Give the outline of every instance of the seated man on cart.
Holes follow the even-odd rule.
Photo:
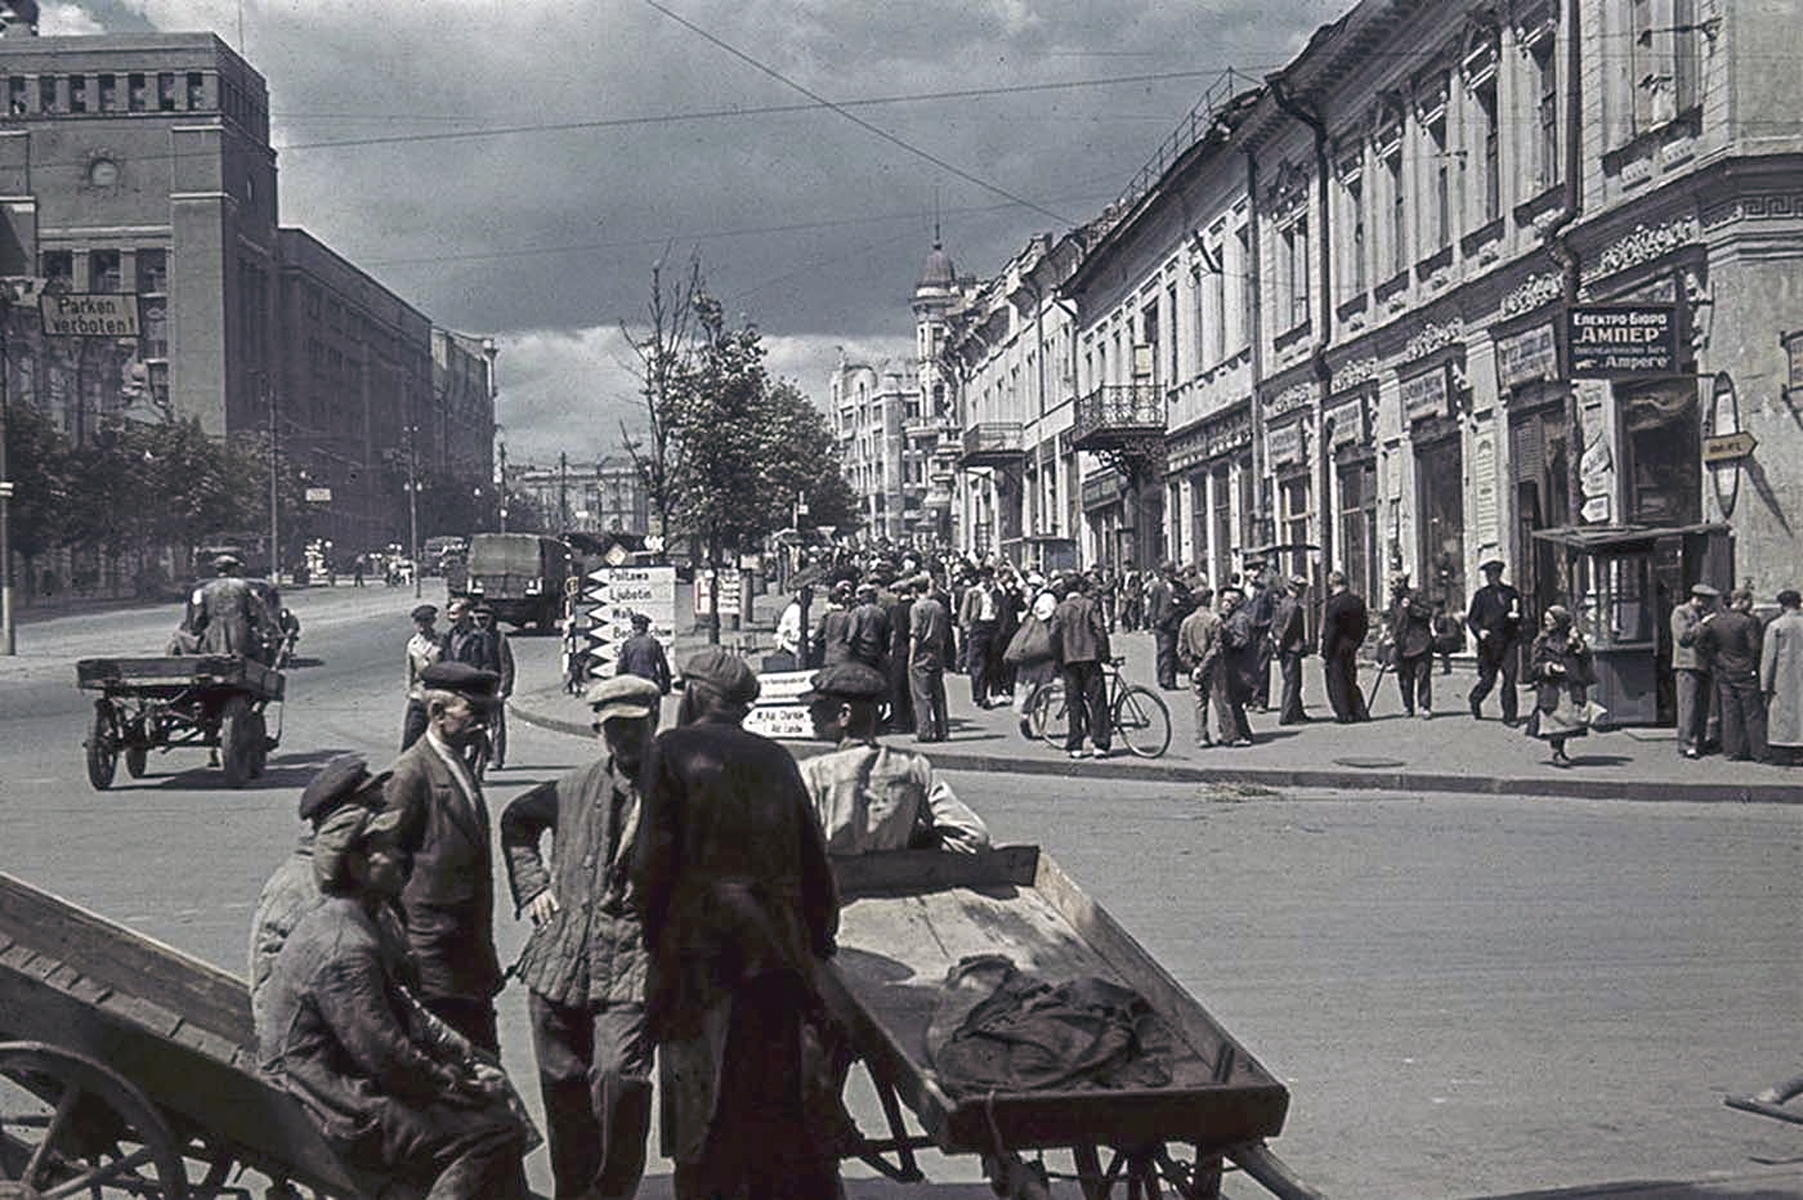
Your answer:
[[[217,577],[195,587],[188,600],[183,621],[171,646],[171,653],[242,655],[261,661],[266,641],[266,629],[276,627],[277,614],[268,613],[263,602],[242,575],[243,562],[236,554],[220,553],[211,562]]]
[[[438,1200],[524,1200],[519,1194],[520,1160],[537,1135],[521,1115],[501,1068],[424,1009],[403,984],[406,948],[386,932],[377,912],[395,901],[410,871],[407,855],[396,845],[400,814],[348,803],[328,816],[314,837],[314,878],[328,898],[297,925],[277,956],[256,1021],[261,1068],[314,1118],[330,1146],[352,1166],[408,1181]]]

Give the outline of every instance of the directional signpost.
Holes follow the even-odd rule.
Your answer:
[[[650,616],[650,632],[663,645],[666,655],[673,658],[676,599],[676,573],[674,567],[610,567],[601,567],[588,574],[578,603],[580,610],[587,618],[586,677],[605,678],[617,674],[619,646],[632,634],[631,617],[636,612]]]
[[[1751,456],[1759,443],[1752,433],[1744,431],[1705,437],[1702,448],[1702,460],[1706,465],[1740,460]]]

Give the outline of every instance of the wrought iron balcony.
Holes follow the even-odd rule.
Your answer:
[[[1104,385],[1077,399],[1070,434],[1073,448],[1091,451],[1117,449],[1151,438],[1163,437],[1167,426],[1164,392],[1148,383],[1118,385]]]
[[[1019,464],[1026,457],[1022,425],[1018,423],[990,422],[976,425],[963,430],[963,449],[959,462],[962,467],[1007,467]]]

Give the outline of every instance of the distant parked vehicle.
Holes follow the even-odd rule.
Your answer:
[[[568,546],[554,538],[531,534],[478,534],[471,536],[468,553],[466,590],[469,594],[490,604],[499,620],[521,627],[532,626],[542,633],[555,629],[562,612],[566,582],[572,575],[572,558]]]
[[[421,549],[421,561],[424,572],[429,576],[445,575],[449,560],[466,556],[469,544],[468,539],[460,536],[442,535],[428,538]]]

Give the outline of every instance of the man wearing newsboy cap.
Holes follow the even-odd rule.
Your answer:
[[[465,757],[470,746],[481,735],[496,694],[498,675],[460,662],[439,661],[420,672],[428,723],[424,735],[397,758],[384,791],[384,807],[399,814],[399,846],[413,858],[413,873],[400,897],[411,950],[419,972],[419,993],[424,1005],[481,1048],[499,1050],[492,998],[503,985],[492,930],[493,882],[489,816],[481,788]]]
[[[515,908],[535,926],[514,972],[529,989],[529,1008],[557,1199],[633,1196],[643,1174],[652,1108],[652,1047],[644,1016],[646,958],[636,895],[627,878],[642,803],[636,780],[657,725],[661,696],[658,683],[629,672],[596,682],[585,695],[604,753],[587,766],[526,791],[507,805],[500,818],[500,832]],[[548,865],[539,847],[546,832],[553,837]]]
[[[759,681],[743,659],[711,646],[686,661],[678,724],[654,741],[642,777],[644,808],[632,875],[640,900],[649,964],[646,1015],[659,1050],[664,1115],[662,1148],[673,1160],[677,1199],[743,1195],[829,1200],[838,1192],[837,1162],[812,1135],[803,1097],[802,1020],[814,1000],[815,963],[831,952],[837,925],[837,896],[820,828],[795,761],[783,747],[740,726],[759,691]]]

